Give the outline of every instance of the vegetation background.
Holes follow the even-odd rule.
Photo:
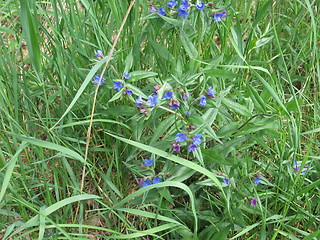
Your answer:
[[[185,20],[149,12],[151,2],[136,0],[130,8],[130,1],[96,0],[59,0],[35,1],[1,0],[0,5],[0,113],[1,120],[0,139],[1,143],[0,160],[0,239],[317,239],[320,235],[319,159],[320,121],[319,117],[320,63],[319,0],[283,1],[262,0],[252,1],[214,1],[214,8],[201,12],[194,8]],[[196,96],[204,92],[211,85],[217,90],[217,97],[204,108],[195,109],[195,117],[190,120],[202,127],[208,141],[193,155],[172,155],[171,145],[178,128],[175,117],[162,109],[156,109],[147,116],[139,113],[133,99],[115,91],[112,82],[126,72],[132,73],[132,79],[126,83],[134,88],[134,93],[151,93],[154,85],[167,83],[174,87],[181,86]],[[152,156],[157,162],[156,171],[162,174],[164,182],[143,188],[137,182],[139,177],[145,176],[140,167],[143,159]],[[107,57],[114,43],[115,48],[104,74],[106,83],[98,88],[92,82],[93,76],[101,73],[108,58],[96,59],[95,52],[101,48]],[[227,17],[218,23],[213,21],[211,11],[228,10]],[[154,5],[166,8],[166,1],[153,1]],[[262,176],[261,184],[252,183],[255,176]],[[231,184],[225,184],[221,179],[227,175]],[[250,207],[250,200],[257,198],[257,205]]]

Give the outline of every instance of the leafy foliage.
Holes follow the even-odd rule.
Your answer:
[[[0,80],[1,140],[0,163],[1,206],[0,237],[4,239],[216,239],[316,239],[319,235],[319,111],[319,33],[316,1],[217,1],[213,3],[196,1],[89,1],[85,0],[15,1],[7,0],[0,4],[1,18]]]

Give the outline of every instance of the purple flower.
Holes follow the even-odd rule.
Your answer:
[[[150,166],[148,167],[152,166],[153,162],[153,159],[151,158],[149,159],[144,159],[144,166]]]
[[[251,201],[250,206],[255,206],[257,203],[257,198],[253,198]]]
[[[216,92],[212,87],[211,85],[208,90],[207,94],[209,98],[213,98],[217,96],[216,95],[215,96]]]
[[[258,177],[254,179],[254,184],[258,185],[262,180],[260,177]]]
[[[185,93],[183,93],[183,100],[186,101],[187,99],[187,94]]]
[[[180,152],[180,143],[178,143],[174,142],[173,144],[172,142],[173,150],[173,151],[178,152]]]
[[[143,178],[138,178],[138,184],[141,185],[142,185],[144,181]]]
[[[172,0],[167,2],[167,6],[171,8],[175,7],[178,3],[178,1]]]
[[[230,179],[228,178],[223,178],[223,182],[227,185],[230,183]]]
[[[198,105],[202,106],[205,106],[207,104],[206,100],[206,96],[205,95],[201,95],[203,96],[200,96],[200,104]]]
[[[152,185],[151,181],[148,179],[146,180],[142,183],[142,187],[146,187],[147,186]]]
[[[124,73],[123,76],[125,79],[130,79],[131,78],[131,74]]]
[[[187,117],[191,116],[191,112],[187,111],[186,110],[186,115]]]
[[[226,13],[228,12],[226,11],[221,11],[223,12],[219,12],[215,13],[214,17],[213,18],[215,22],[219,22],[223,20],[221,19],[227,17]]]
[[[158,14],[162,15],[166,15],[166,10],[165,12],[164,8],[159,8]]]
[[[176,100],[172,101],[172,99],[169,103],[169,107],[170,106],[172,110],[178,110],[180,106],[180,105],[179,101]]]
[[[103,58],[104,56],[102,50],[97,50],[95,54],[96,58],[97,57]]]
[[[198,134],[194,136],[193,139],[193,144],[194,144],[198,145],[202,143],[201,136],[202,138],[202,134]]]
[[[123,86],[122,82],[118,81],[112,83],[115,85],[112,87],[118,91],[120,91],[123,87]]]
[[[167,92],[163,95],[164,100],[165,99],[172,99],[173,97],[173,92],[171,91],[169,91]]]
[[[147,104],[151,107],[153,107],[158,104],[158,96],[156,95],[152,96],[151,94],[149,97],[148,95],[148,99]]]
[[[160,177],[154,177],[154,180],[153,178],[152,184],[156,184],[162,182],[162,181]]]
[[[126,89],[124,93],[124,94],[131,95],[133,94],[132,90],[130,89]]]
[[[95,75],[94,78],[93,84],[97,85],[99,82],[101,75],[99,74],[100,75]],[[100,85],[101,85],[105,83],[103,75],[100,83]]]
[[[149,11],[150,12],[152,13],[157,12],[157,11],[154,6],[152,6]]]
[[[198,3],[196,6],[198,10],[203,11],[205,6],[205,3],[201,2],[202,3]]]
[[[178,13],[178,17],[179,16],[185,19],[188,15],[189,14],[188,11],[188,6],[184,5],[180,5],[180,8],[177,9]]]
[[[141,107],[144,101],[143,100],[141,96],[137,96],[139,97],[136,99],[136,107]]]
[[[188,148],[188,152],[194,152],[198,146],[195,144],[190,144]]]
[[[183,142],[187,140],[189,138],[183,133],[177,133],[176,136],[175,141],[178,142]]]

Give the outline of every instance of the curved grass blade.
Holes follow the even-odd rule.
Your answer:
[[[150,185],[151,186],[144,187],[126,197],[114,206],[114,209],[116,209],[121,206],[128,202],[132,199],[150,190],[155,188],[168,187],[176,187],[180,188],[186,192],[189,196],[191,204],[191,206],[195,221],[195,226],[194,233],[196,236],[198,225],[198,221],[196,212],[195,207],[195,200],[193,196],[192,192],[188,186],[182,183],[173,181],[166,181],[168,182],[164,182]]]
[[[41,228],[45,227],[44,226],[40,226],[42,224],[43,225],[43,219],[52,213],[65,206],[72,203],[84,200],[97,199],[98,199],[102,198],[96,195],[88,194],[80,194],[82,195],[78,195],[64,199],[50,206],[45,209],[41,209],[39,214],[35,216],[22,225],[9,236],[10,237],[11,237],[24,230],[28,228],[33,227],[39,226],[42,232]]]
[[[25,148],[28,144],[26,142],[22,142],[22,143],[12,158],[8,164],[7,170],[4,177],[1,189],[0,196],[0,202],[2,202],[2,200],[5,194],[5,192],[7,188],[12,175],[13,170],[17,160],[19,158],[20,154]]]
[[[90,71],[86,77],[84,81],[77,92],[75,96],[66,110],[57,122],[49,129],[50,131],[56,127],[57,125],[67,114],[78,100],[84,91],[86,87],[89,83],[95,74],[104,63],[106,62],[107,58],[108,57],[105,57],[97,63],[95,65]]]
[[[29,137],[12,134],[12,135],[21,140],[37,146],[54,150],[61,152],[64,156],[77,160],[78,160],[83,163],[85,163],[85,162],[82,156],[76,152],[60,145],[53,143],[44,141]]]

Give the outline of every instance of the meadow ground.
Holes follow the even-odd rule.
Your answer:
[[[0,239],[7,239],[230,239],[318,239],[320,235],[320,177],[320,124],[319,103],[320,81],[320,57],[319,4],[318,0],[278,1],[274,0],[240,1],[223,0],[211,2],[192,1],[66,0],[29,1],[25,0],[1,0],[0,5],[0,108],[1,113],[0,144]]]

